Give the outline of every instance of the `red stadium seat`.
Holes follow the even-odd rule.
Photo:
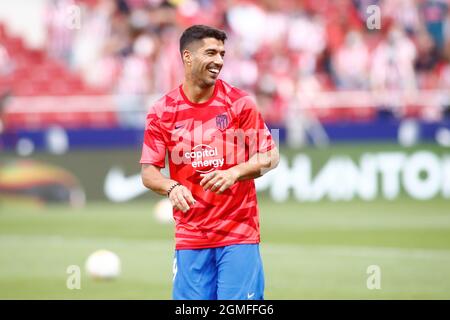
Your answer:
[[[4,38],[2,45],[10,52],[12,56],[25,50],[22,38],[13,37],[9,38]]]
[[[5,27],[1,22],[0,24],[0,40],[6,37],[6,32]]]
[[[34,83],[25,81],[23,82],[19,82],[13,83],[12,88],[12,92],[14,95],[21,96],[30,96],[39,94],[39,92],[36,87]]]
[[[30,64],[39,64],[43,62],[44,60],[44,53],[40,50],[29,50],[25,52],[25,54]]]
[[[13,70],[12,74],[7,77],[0,78],[0,91],[6,90],[11,87],[13,95],[23,96],[38,95],[46,96],[51,95],[97,95],[106,93],[103,90],[87,88],[80,75],[71,71],[69,67],[58,61],[46,55],[44,51],[36,49],[28,49],[24,44],[22,38],[18,37],[12,37],[7,35],[4,25],[0,23],[0,42],[7,50],[12,60]]]

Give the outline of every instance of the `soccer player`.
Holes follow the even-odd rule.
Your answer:
[[[254,180],[277,165],[279,160],[278,150],[254,102],[247,93],[219,79],[218,76],[223,66],[225,52],[224,45],[227,36],[223,31],[201,25],[194,25],[185,30],[180,39],[180,51],[184,66],[185,75],[183,83],[160,99],[150,108],[147,116],[141,160],[143,185],[155,192],[169,197],[173,206],[173,214],[176,225],[173,289],[173,299],[264,299],[264,275],[259,249],[260,236],[259,217]],[[169,160],[170,178],[165,177],[160,171],[165,165],[166,152]]]

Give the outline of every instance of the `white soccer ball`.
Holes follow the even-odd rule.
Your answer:
[[[121,269],[121,263],[119,257],[114,253],[110,251],[106,250],[99,250],[92,253],[88,258],[86,262],[86,270],[90,277],[97,279],[113,279],[119,276]]]
[[[436,133],[435,138],[439,145],[446,147],[450,147],[450,130],[445,128],[441,128],[436,131]]]
[[[154,215],[157,221],[164,224],[168,223],[173,222],[173,208],[171,202],[168,198],[164,198],[164,199],[158,201],[155,206],[154,209]]]

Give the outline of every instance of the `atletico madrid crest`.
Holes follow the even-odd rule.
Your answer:
[[[227,114],[216,115],[216,125],[219,130],[225,130],[228,126],[228,119]]]

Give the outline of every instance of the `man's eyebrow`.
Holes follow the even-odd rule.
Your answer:
[[[216,52],[220,50],[212,48],[211,48],[207,48],[206,47],[205,52]],[[225,50],[221,50],[220,52],[224,54],[225,54]]]

